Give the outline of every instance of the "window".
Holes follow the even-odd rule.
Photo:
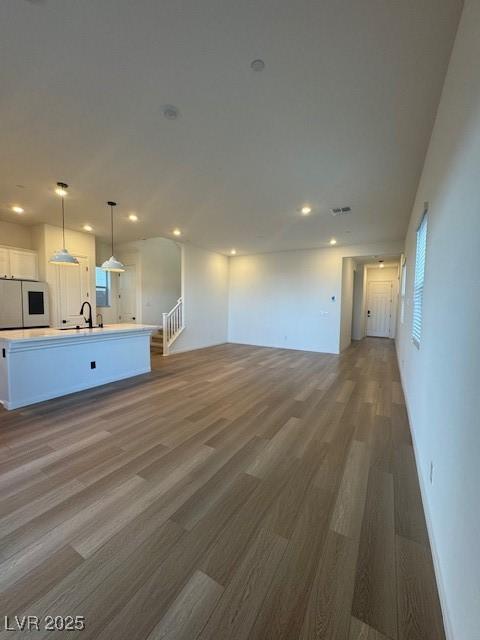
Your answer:
[[[426,252],[427,226],[427,211],[425,211],[417,231],[416,240],[415,275],[414,279],[413,302],[413,314],[412,337],[414,343],[419,348],[422,328],[422,321],[423,299]]]
[[[96,305],[99,307],[105,307],[110,306],[110,284],[109,273],[104,271],[100,267],[96,267]]]

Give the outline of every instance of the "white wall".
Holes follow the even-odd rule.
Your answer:
[[[342,268],[342,281],[341,304],[341,316],[340,339],[340,351],[344,350],[351,344],[352,334],[353,306],[354,278],[354,274],[356,267],[355,261],[351,258],[344,258]]]
[[[245,256],[230,257],[229,341],[233,342],[332,353],[338,353],[340,348],[340,329],[342,274],[342,261],[344,257],[396,253],[401,251],[402,242],[297,251],[291,251]]]
[[[0,221],[0,245],[4,245],[28,249],[32,249],[31,231],[31,227],[24,225],[2,221]]]
[[[179,245],[171,240],[162,238],[152,238],[130,244],[137,249],[140,259],[141,267],[142,323],[159,325],[162,321],[162,314],[171,310],[177,302],[181,294],[181,253]],[[119,256],[124,250],[123,245],[119,245]]]
[[[352,337],[353,340],[360,340],[364,338],[366,334],[366,279],[366,265],[357,265],[354,275],[353,308]]]
[[[185,244],[182,248],[182,292],[185,303],[185,323],[186,327],[171,349],[173,353],[210,346],[228,341],[228,257],[201,249]]]
[[[407,280],[405,323],[399,325],[398,352],[413,434],[419,473],[448,635],[451,640],[475,640],[480,637],[480,506],[479,498],[480,476],[480,283],[479,267],[480,243],[480,75],[477,62],[480,58],[480,0],[466,0],[465,5],[409,227],[406,244]],[[411,342],[412,290],[414,276],[415,234],[425,200],[430,203],[429,209],[422,335],[419,350]],[[434,464],[432,484],[429,478],[430,462]]]
[[[127,265],[135,265],[137,272],[137,321],[147,324],[161,325],[163,313],[173,308],[181,294],[181,250],[179,244],[171,240],[158,237],[144,240],[119,244],[115,249],[116,257]],[[110,306],[101,308],[105,323],[110,322],[118,322],[118,276],[113,275],[111,279],[111,289]],[[97,266],[101,266],[102,262],[110,257],[111,251],[110,245],[97,241]]]

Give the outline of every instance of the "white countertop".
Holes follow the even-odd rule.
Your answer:
[[[124,323],[120,324],[108,324],[101,328],[95,328],[91,329],[87,328],[62,330],[55,328],[22,329],[6,330],[0,330],[0,342],[31,342],[51,339],[74,340],[79,338],[92,337],[101,337],[107,334],[127,332],[152,332],[157,331],[160,327],[153,325],[147,325],[132,323]]]

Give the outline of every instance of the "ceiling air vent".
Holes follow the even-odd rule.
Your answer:
[[[351,207],[347,206],[343,207],[337,207],[333,208],[330,210],[332,215],[335,216],[343,215],[351,213]]]

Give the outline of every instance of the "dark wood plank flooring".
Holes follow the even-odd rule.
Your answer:
[[[307,640],[315,638],[329,640],[443,640],[444,634],[406,412],[392,340],[364,339],[339,356],[237,345],[225,345],[166,358],[153,357],[153,373],[12,412],[0,411],[0,611],[3,616],[83,615],[86,619],[85,631],[53,632],[53,636],[125,640],[234,640]],[[51,637],[52,631],[2,631],[0,638]]]

